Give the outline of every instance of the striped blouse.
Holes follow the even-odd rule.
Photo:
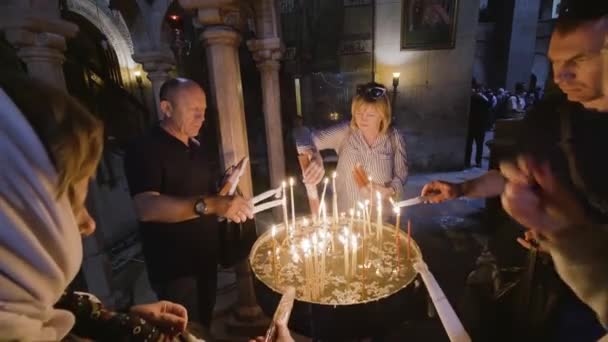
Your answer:
[[[360,164],[374,182],[392,187],[396,193],[395,200],[402,198],[408,174],[408,167],[406,145],[403,137],[396,128],[390,127],[386,134],[381,134],[371,146],[367,144],[361,131],[357,128],[352,128],[348,121],[325,129],[309,131],[300,130],[295,136],[297,148],[299,153],[311,148],[318,151],[330,149],[334,150],[338,155],[336,186],[338,194],[338,203],[339,211],[346,212],[355,205],[356,201],[365,200],[361,197],[353,174],[353,170],[356,164]]]

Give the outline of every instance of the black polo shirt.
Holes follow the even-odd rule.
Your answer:
[[[156,126],[129,147],[125,157],[125,169],[130,191],[132,196],[143,192],[152,191],[165,195],[180,197],[188,197],[216,193],[214,185],[217,175],[208,158],[200,147],[193,143],[188,146],[168,133],[161,126]],[[150,279],[154,281],[161,281],[189,275],[197,275],[210,270],[214,271],[217,264],[219,239],[218,238],[217,218],[213,216],[206,216],[177,223],[139,222],[144,254]]]

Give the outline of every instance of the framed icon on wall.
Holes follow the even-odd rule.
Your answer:
[[[402,9],[401,36],[401,50],[419,50],[452,49],[455,45],[455,40],[458,5],[458,0],[403,0]]]

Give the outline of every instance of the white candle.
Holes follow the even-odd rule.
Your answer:
[[[349,258],[348,243],[349,243],[348,239],[348,235],[344,235],[340,235],[339,240],[343,245],[344,253],[344,275],[346,279],[349,275]],[[346,228],[345,230],[345,234],[346,234]]]
[[[308,227],[310,225],[310,221],[305,217],[304,217],[301,222],[301,225],[304,227]]]
[[[356,273],[357,261],[357,241],[356,236],[352,235],[351,238],[351,247],[352,251],[351,266],[351,276],[355,277]]]
[[[311,300],[313,296],[313,292],[311,284],[311,278],[313,275],[312,267],[310,259],[310,242],[308,239],[304,239],[306,240],[303,240],[301,245],[303,252],[304,256],[305,278],[305,283],[309,293],[310,293]]]
[[[328,220],[327,222],[327,210],[326,205],[324,202],[322,207],[323,217],[323,222],[322,220],[323,225],[327,224]]]
[[[326,272],[326,251],[327,247],[326,238],[322,241],[321,246],[321,259],[322,257],[321,266],[321,286],[322,290],[325,286]]]
[[[371,234],[371,202],[368,200],[366,200],[365,203],[365,212],[367,227],[369,233]]]
[[[325,197],[327,186],[329,182],[329,178],[325,177],[323,182],[324,184],[321,199],[320,203],[320,207],[318,215],[319,221],[321,218],[321,214],[323,207],[325,203]]]
[[[295,212],[294,195],[293,190],[294,183],[294,179],[290,177],[289,182],[290,186],[291,204],[292,218],[293,228],[295,231],[296,227]]]
[[[361,212],[362,211],[358,210],[356,212],[356,220],[359,225],[361,225]],[[354,226],[352,230],[354,232],[356,230]],[[363,205],[361,204],[360,204],[361,206]],[[363,226],[362,228],[364,228]]]
[[[333,204],[333,222],[334,224],[338,224],[339,220],[338,215],[337,195],[338,197],[336,186],[336,181],[337,173],[333,171],[332,178],[332,190],[333,196],[332,200]]]
[[[277,247],[276,236],[276,227],[273,225],[271,229],[272,243],[272,266],[273,278],[275,282],[275,286],[279,286],[276,283],[278,279],[278,276],[276,262]]]
[[[382,221],[382,198],[380,192],[377,192],[377,201],[378,199],[377,206],[377,221],[376,225],[377,233],[376,235],[379,242],[380,241],[382,237],[383,224]]]
[[[283,192],[283,215],[284,223],[285,227],[284,228],[288,238],[290,236],[290,232],[288,220],[287,200],[286,183],[285,181],[282,182]]]
[[[354,212],[355,212],[353,208],[352,207],[349,211],[350,217],[350,222],[349,227],[352,231],[353,228],[354,214]]]
[[[319,283],[320,268],[319,257],[319,247],[318,245],[319,241],[317,233],[315,232],[312,237],[312,262],[313,272],[312,283],[315,289],[315,293],[319,292],[318,291]]]
[[[369,194],[369,198],[366,204],[369,203],[369,213],[368,218],[370,221],[370,225],[369,229],[371,234],[371,219],[369,216],[372,214],[373,200],[374,195],[373,190],[373,185],[372,178],[370,175],[368,178],[370,187],[369,189],[370,193]]]

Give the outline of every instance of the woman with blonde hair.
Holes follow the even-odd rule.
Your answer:
[[[357,87],[357,94],[353,97],[351,107],[352,119],[350,123],[343,123],[327,128],[296,136],[297,153],[311,153],[312,161],[303,174],[305,184],[317,185],[323,178],[325,173],[322,158],[319,151],[330,149],[335,151],[338,155],[336,187],[338,192],[339,210],[344,211],[355,206],[357,201],[369,198],[371,191],[378,192],[385,198],[393,196],[397,199],[403,196],[408,170],[406,147],[404,139],[397,129],[391,126],[391,108],[387,90],[383,85],[372,82]],[[368,182],[368,176],[373,182]]]
[[[187,321],[187,314],[184,308],[177,304],[162,302],[132,307],[129,313],[119,313],[107,310],[91,296],[65,290],[80,269],[83,255],[81,235],[89,235],[95,230],[95,223],[85,207],[88,184],[97,167],[103,148],[102,124],[77,101],[62,91],[30,79],[4,74],[0,81],[0,240],[0,340],[51,341],[61,340],[70,332],[82,337],[98,340],[154,341],[184,331]]]

